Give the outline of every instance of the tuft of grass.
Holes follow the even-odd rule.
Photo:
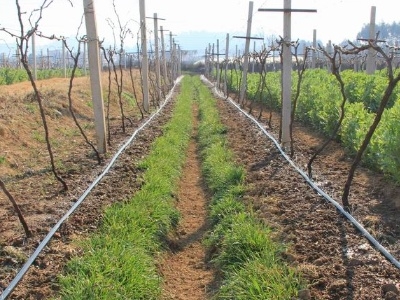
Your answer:
[[[224,281],[224,282],[215,298],[220,299],[254,300],[263,299],[279,300],[288,299],[293,299],[293,295],[297,295],[298,287],[302,285],[302,280],[299,275],[292,268],[283,268],[278,264],[271,264],[269,255],[260,255],[260,256],[246,262],[242,267],[232,270],[229,280]]]
[[[32,134],[33,139],[41,143],[45,143],[46,142],[44,134],[36,130],[34,130],[33,129]]]
[[[136,101],[134,95],[131,94],[126,92],[123,92],[122,94],[125,100],[126,100],[130,107],[136,107]]]

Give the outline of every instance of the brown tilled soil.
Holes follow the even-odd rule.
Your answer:
[[[309,282],[309,287],[301,293],[303,299],[399,299],[400,271],[385,258],[330,204],[313,191],[282,157],[274,146],[257,127],[224,100],[217,100],[221,118],[227,129],[228,141],[238,163],[243,165],[247,171],[245,202],[256,210],[260,218],[276,230],[276,236],[289,246],[285,256],[288,263],[298,267]],[[5,289],[26,260],[49,230],[80,196],[103,169],[112,155],[142,122],[137,111],[129,110],[126,133],[121,132],[119,109],[115,95],[111,102],[111,144],[109,154],[101,165],[97,165],[92,152],[77,133],[68,110],[66,94],[67,80],[55,79],[39,82],[46,99],[45,103],[58,169],[70,188],[67,192],[60,193],[61,186],[56,182],[51,174],[36,105],[32,100],[30,85],[25,83],[0,88],[0,176],[18,203],[33,234],[33,238],[27,238],[10,203],[4,194],[0,192],[0,291]],[[80,253],[72,241],[96,230],[104,207],[116,202],[125,201],[141,187],[140,172],[134,165],[149,153],[151,143],[162,134],[162,125],[169,120],[173,105],[173,101],[138,135],[105,177],[94,189],[80,207],[59,230],[13,293],[9,299],[43,299],[54,297],[58,291],[56,278],[69,258]],[[182,214],[182,222],[170,242],[171,250],[158,263],[165,280],[163,299],[208,299],[217,280],[212,269],[207,263],[201,239],[208,226],[205,212],[208,199],[206,188],[202,184],[196,148],[194,130],[176,203]],[[359,167],[350,195],[353,216],[396,257],[400,259],[399,226],[400,189],[377,173]],[[351,161],[338,144],[331,144],[314,165],[315,182],[335,199],[339,199]],[[321,136],[296,123],[295,130],[295,161],[302,169],[310,156],[324,140]],[[74,85],[74,103],[80,119],[93,140],[92,113],[88,80],[80,77]],[[276,135],[280,118],[273,114],[272,133]],[[260,121],[266,123],[269,114],[264,112]]]

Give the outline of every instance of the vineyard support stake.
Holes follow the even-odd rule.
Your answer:
[[[263,9],[261,8],[257,11],[278,12],[284,12],[283,28],[284,34],[283,32],[282,59],[282,109],[281,140],[281,144],[283,149],[289,148],[291,143],[290,133],[291,111],[291,74],[292,68],[291,45],[291,12],[318,12],[314,9],[291,9],[291,0],[284,0],[284,9]]]
[[[99,43],[96,24],[96,20],[94,4],[94,0],[83,0],[88,43],[90,78],[95,121],[95,126],[97,138],[97,144],[99,153],[103,154],[107,152],[106,137],[106,131],[104,111],[104,107],[101,82]]]
[[[139,2],[140,16],[141,37],[141,41],[142,67],[141,65],[142,71],[142,76],[143,98],[143,105],[144,109],[148,114],[149,110],[149,98],[148,75],[148,62],[147,45],[147,41],[145,15],[145,2],[144,0],[140,0]]]

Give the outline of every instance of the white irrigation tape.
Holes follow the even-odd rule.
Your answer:
[[[226,99],[248,118],[257,125],[260,129],[268,138],[272,140],[282,155],[289,163],[306,181],[310,186],[328,201],[335,206],[337,210],[347,218],[360,232],[364,236],[375,246],[377,250],[381,252],[394,266],[400,269],[400,262],[390,254],[388,250],[381,245],[355,218],[344,209],[341,205],[322,190],[309,178],[307,174],[298,167],[283,150],[277,140],[268,132],[265,129],[253,116],[249,114],[245,111],[235,102],[231,98],[226,96],[214,86],[213,90],[216,95],[221,98]],[[204,77],[202,77],[203,82],[205,82],[210,86],[214,85]]]
[[[49,242],[58,229],[81,204],[92,190],[102,179],[109,171],[119,157],[122,153],[132,142],[138,133],[144,128],[157,116],[167,103],[170,99],[175,89],[176,85],[180,82],[183,77],[179,77],[175,82],[173,87],[163,103],[139,128],[137,128],[130,138],[126,141],[113,157],[109,163],[103,171],[91,184],[82,195],[74,204],[69,210],[54,226],[38,246],[32,255],[28,259],[15,277],[10,283],[0,296],[0,300],[5,300],[15,288],[43,249]]]

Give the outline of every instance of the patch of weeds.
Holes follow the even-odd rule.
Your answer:
[[[57,159],[55,162],[55,166],[58,171],[63,171],[63,172],[65,171],[66,173],[67,169],[67,168],[64,163],[61,159]]]
[[[28,112],[33,114],[36,113],[37,109],[37,108],[36,104],[30,102],[26,104],[26,108]]]
[[[129,93],[124,92],[123,95],[124,98],[131,107],[135,107],[136,105],[135,99],[134,96]]]
[[[63,136],[68,137],[75,137],[80,136],[80,133],[78,129],[76,128],[59,128],[58,130]]]
[[[91,101],[87,101],[86,104],[88,107],[93,108],[93,102]]]
[[[44,134],[43,134],[40,132],[36,130],[35,129],[32,133],[32,135],[33,139],[41,143],[44,143],[45,142],[45,138]]]
[[[81,125],[84,130],[91,130],[95,128],[95,124],[91,122],[87,123],[86,123],[82,125]]]

